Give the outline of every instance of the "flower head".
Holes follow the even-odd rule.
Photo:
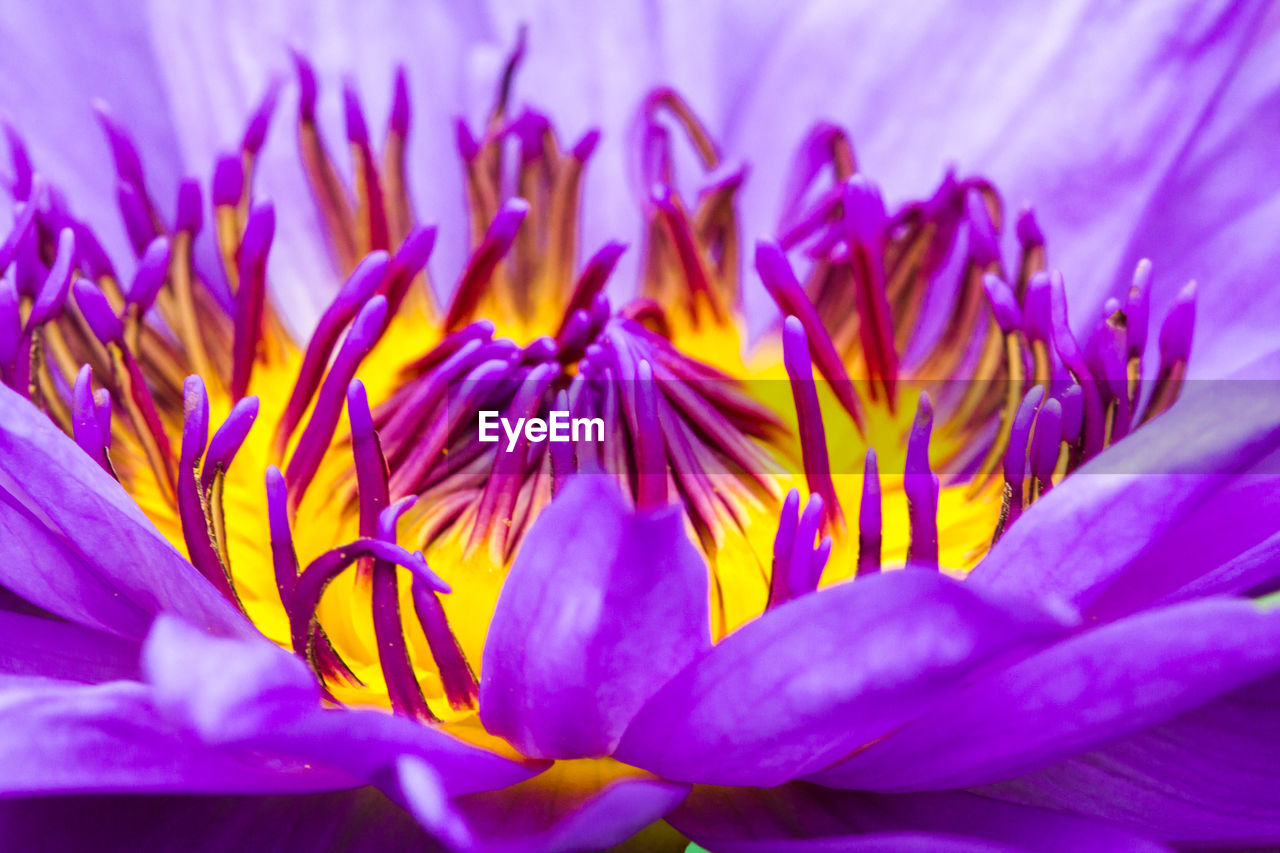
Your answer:
[[[244,119],[238,146],[210,162],[211,181],[181,180],[172,209],[154,194],[148,152],[107,108],[97,111],[116,172],[113,199],[133,258],[109,250],[72,187],[49,183],[15,127],[9,130],[15,222],[0,251],[0,377],[6,387],[0,451],[11,555],[57,567],[48,575],[19,568],[0,578],[17,596],[71,624],[5,612],[14,629],[40,638],[21,666],[54,652],[69,658],[47,683],[14,676],[11,706],[37,719],[12,755],[51,762],[49,773],[16,774],[11,792],[308,793],[371,784],[447,847],[495,849],[517,837],[534,849],[584,849],[616,843],[656,821],[716,850],[865,833],[1025,844],[1029,822],[1048,821],[1056,838],[1116,845],[1274,838],[1271,803],[1232,822],[1217,799],[1254,779],[1230,754],[1221,789],[1186,785],[1215,819],[1179,819],[1131,790],[1145,740],[1215,725],[1274,678],[1279,623],[1258,596],[1270,590],[1270,520],[1245,512],[1211,548],[1178,551],[1231,507],[1273,493],[1267,466],[1280,435],[1268,401],[1239,384],[1186,387],[1198,306],[1193,282],[1152,318],[1153,265],[1145,260],[1101,311],[1079,313],[1064,275],[1048,263],[1056,244],[1030,207],[1012,215],[991,178],[951,170],[921,197],[888,204],[843,127],[818,121],[792,157],[774,236],[749,242],[742,226],[747,167],[727,161],[713,133],[677,89],[657,86],[642,99],[625,144],[641,223],[635,245],[583,240],[599,129],[565,141],[551,116],[513,96],[529,45],[521,28],[483,122],[451,125],[467,202],[465,262],[449,287],[427,270],[445,232],[423,222],[411,188],[412,79],[395,71],[384,128],[371,123],[353,78],[332,91],[302,50]],[[309,334],[297,335],[277,289],[279,233],[311,218],[338,285]],[[310,199],[269,199],[257,190],[275,137],[290,136]],[[748,343],[744,294],[761,285],[783,319]],[[42,738],[48,713],[72,718],[77,770]],[[1074,793],[1098,762],[1120,763],[1105,803]],[[326,97],[340,103],[346,157],[322,120]],[[575,424],[569,441],[553,441],[557,412]],[[489,415],[505,426],[496,441],[484,435]]]

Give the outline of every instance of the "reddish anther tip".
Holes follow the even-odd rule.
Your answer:
[[[70,286],[72,270],[74,265],[76,243],[73,230],[65,228],[59,233],[55,259],[32,307],[27,323],[28,330],[37,328],[63,309]]]
[[[167,279],[170,259],[170,243],[167,237],[157,237],[150,243],[140,259],[138,268],[127,294],[127,301],[144,312],[149,309]]]
[[[249,120],[241,144],[242,150],[252,155],[256,155],[262,148],[277,104],[280,88],[279,80],[273,80],[269,85],[263,98]]]
[[[369,142],[369,134],[367,125],[355,86],[355,82],[348,77],[343,83],[343,95],[344,117],[347,138],[352,143],[361,146],[367,146]]]
[[[203,223],[203,202],[199,182],[193,178],[184,178],[179,185],[176,208],[175,227],[180,232],[195,234],[200,231]]]
[[[1003,334],[1008,334],[1020,328],[1022,324],[1021,311],[1012,288],[997,275],[993,273],[986,273],[983,277],[983,283],[994,317]]]
[[[299,116],[302,121],[309,123],[314,122],[318,92],[316,75],[313,67],[307,58],[300,52],[291,50],[291,56],[294,64],[299,86]]]
[[[598,145],[601,135],[601,131],[595,127],[586,132],[580,140],[575,144],[571,150],[571,154],[574,159],[581,163],[589,159]]]
[[[1176,296],[1162,324],[1159,339],[1162,364],[1172,364],[1179,361],[1186,361],[1189,356],[1194,334],[1196,290],[1196,282],[1190,281]]]
[[[97,338],[104,343],[122,343],[123,329],[119,319],[104,294],[95,286],[83,278],[78,278],[72,286],[76,304]]]
[[[244,192],[244,178],[243,163],[240,155],[223,155],[216,161],[212,182],[211,198],[215,207],[234,206],[240,203]]]
[[[403,137],[407,136],[410,122],[411,106],[409,95],[406,69],[402,64],[396,67],[393,83],[392,104],[388,124],[390,131],[394,134]]]
[[[1016,236],[1024,249],[1044,245],[1045,241],[1044,235],[1038,223],[1034,210],[1031,206],[1026,206],[1018,214],[1016,226]]]

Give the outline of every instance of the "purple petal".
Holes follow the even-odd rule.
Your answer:
[[[1275,457],[1280,441],[1280,408],[1271,382],[1193,382],[1173,408],[1091,461],[1022,515],[970,576],[971,584],[1033,599],[1046,595],[1066,598],[1087,614],[1106,619],[1131,611],[1200,578],[1268,537],[1275,529],[1272,509],[1278,470]],[[1233,591],[1226,586],[1201,592]]]
[[[535,523],[523,545],[501,591],[484,650],[480,694],[481,715],[487,729],[508,739],[526,755],[561,758],[606,755],[612,751],[627,724],[655,690],[710,645],[708,570],[686,534],[682,514],[675,507],[640,513],[625,506],[617,484],[608,476],[588,474],[575,477]]]
[[[466,795],[449,802],[443,796],[439,779],[410,762],[401,762],[400,787],[409,809],[431,833],[453,842],[456,848],[498,853],[532,853],[539,851],[603,850],[621,842],[666,815],[686,797],[689,787],[642,776],[599,776],[589,781],[583,778],[584,770],[594,769],[570,762],[559,762],[543,774],[510,789]]]
[[[0,672],[9,675],[34,676],[89,683],[117,680],[137,680],[140,644],[114,635],[54,619],[0,610],[0,634],[4,639],[0,651]]]
[[[1194,602],[1145,613],[1083,633],[976,680],[927,713],[872,746],[810,779],[823,785],[883,791],[903,791],[969,787],[1010,778],[1166,720],[1280,669],[1280,614],[1262,612],[1252,601],[1218,599]]]
[[[173,549],[120,486],[39,411],[6,387],[0,389],[0,582],[29,601],[78,624],[141,640],[155,615],[163,611],[175,611],[209,631],[231,636],[256,634],[249,622]]]
[[[617,758],[670,779],[718,784],[772,785],[822,768],[920,714],[955,687],[958,680],[994,656],[1041,642],[1064,630],[1060,624],[1034,608],[1008,609],[941,574],[918,569],[872,575],[794,600],[747,624],[665,685],[634,718],[616,752]]]
[[[429,848],[430,841],[409,815],[376,790],[368,787],[348,791],[293,795],[241,796],[111,795],[49,796],[0,801],[0,845],[5,849],[44,853],[91,849],[100,853],[132,853],[141,849],[154,853],[209,853],[231,850],[284,851],[313,851],[330,849],[339,838],[345,853],[378,853],[389,850]]]
[[[1160,851],[1165,847],[1110,824],[1043,809],[1027,808],[964,792],[893,795],[831,790],[802,782],[767,790],[697,787],[685,802],[667,818],[670,823],[692,840],[714,851],[836,851],[865,849],[840,846],[846,838],[868,834],[924,833],[964,839],[971,844],[986,842],[1000,849],[1062,853],[1077,851]],[[809,840],[813,846],[800,846],[795,840]],[[865,850],[902,849],[873,846]]]
[[[1280,789],[1274,783],[1275,769],[1280,763],[1280,680],[1274,678],[1239,691],[1152,729],[1121,740],[1095,752],[1050,767],[1020,779],[982,789],[988,795],[1112,821],[1192,847],[1272,849],[1280,842]]]

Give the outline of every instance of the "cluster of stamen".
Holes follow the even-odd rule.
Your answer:
[[[796,418],[796,434],[739,379],[682,351],[686,336],[733,327],[742,247],[735,202],[746,169],[728,166],[691,108],[673,90],[657,90],[642,104],[635,145],[644,194],[639,296],[614,309],[604,289],[626,246],[607,242],[575,273],[582,178],[599,136],[594,130],[563,150],[549,118],[529,108],[509,117],[512,81],[524,49],[523,35],[505,70],[493,110],[478,136],[459,120],[455,130],[466,181],[472,250],[446,305],[436,307],[425,273],[437,232],[416,222],[404,175],[410,112],[406,75],[398,72],[385,140],[376,155],[358,96],[349,83],[342,94],[355,188],[347,189],[316,121],[318,79],[305,57],[294,56],[300,93],[297,132],[301,159],[343,283],[299,353],[272,303],[266,270],[275,232],[275,209],[252,196],[253,177],[278,97],[274,85],[251,117],[238,150],[217,160],[211,185],[214,267],[197,265],[193,247],[205,224],[200,183],[182,181],[171,227],[147,190],[141,157],[122,126],[100,112],[118,175],[117,202],[138,266],[127,288],[93,233],[39,175],[10,129],[16,223],[1,247],[0,333],[0,379],[48,413],[106,472],[127,485],[149,476],[178,523],[192,564],[230,600],[240,604],[223,501],[231,466],[259,417],[259,399],[249,394],[258,371],[298,363],[288,398],[271,428],[265,486],[271,567],[294,649],[330,684],[360,685],[316,616],[325,588],[351,566],[370,600],[378,660],[395,711],[433,720],[412,661],[399,602],[400,568],[410,572],[413,608],[448,702],[455,710],[475,707],[476,677],[448,623],[440,597],[450,586],[429,568],[423,553],[456,536],[465,559],[486,547],[492,565],[506,567],[542,508],[574,474],[613,476],[641,510],[679,501],[708,556],[750,524],[751,510],[780,511],[766,605],[773,608],[817,588],[835,544],[857,535],[856,577],[882,570],[885,498],[874,441],[905,444],[901,486],[910,527],[907,564],[938,569],[941,488],[961,483],[973,501],[1003,477],[1002,509],[991,542],[1072,471],[1173,404],[1185,373],[1194,319],[1194,286],[1181,292],[1161,327],[1155,381],[1142,382],[1149,314],[1150,264],[1140,263],[1124,303],[1112,300],[1081,346],[1068,323],[1063,279],[1048,269],[1044,239],[1029,209],[1017,218],[1018,264],[1006,273],[999,252],[1003,202],[988,181],[947,175],[931,198],[888,211],[839,127],[816,126],[798,155],[777,239],[755,245],[754,268],[782,313],[783,358]],[[357,372],[392,326],[411,311],[427,318],[439,335],[399,372],[397,388],[372,407]],[[476,420],[483,410],[513,421],[563,412],[606,424],[601,443],[477,442]],[[358,535],[300,566],[293,540],[300,506],[317,481],[341,494],[334,511],[356,519]],[[859,472],[833,470],[822,401],[869,447]],[[705,174],[692,206],[676,187],[673,129],[688,140]],[[908,387],[920,390],[913,423],[887,439],[870,434],[869,409],[897,411]],[[790,449],[797,449],[810,498],[780,493],[777,476]],[[856,518],[842,507],[835,478],[846,472],[862,477]],[[922,322],[923,305],[937,292],[949,298],[949,311],[936,329]],[[334,452],[351,456],[344,479],[324,480]],[[230,412],[210,437],[210,399],[227,400]],[[952,441],[942,459],[929,456],[935,423]],[[413,507],[413,545],[398,544],[397,525]]]

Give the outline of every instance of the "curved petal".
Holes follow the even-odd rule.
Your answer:
[[[687,786],[666,782],[596,761],[556,763],[548,772],[506,790],[472,794],[449,801],[444,797],[439,778],[413,762],[400,763],[400,789],[409,809],[427,829],[456,848],[485,853],[554,853],[558,851],[602,850],[627,839],[673,810],[689,792]]]
[[[922,716],[843,762],[809,777],[818,784],[889,792],[970,787],[1013,777],[1162,722],[1280,669],[1280,614],[1263,612],[1254,602],[1236,600],[1204,600],[1143,613],[1073,637],[971,683]]]
[[[136,680],[139,676],[140,645],[134,641],[59,620],[0,610],[0,674],[34,676],[90,683],[115,680]]]
[[[522,546],[500,594],[484,649],[480,690],[480,716],[489,731],[505,738],[527,755],[562,759],[611,754],[628,722],[659,687],[710,646],[709,579],[707,566],[689,539],[678,507],[638,512],[626,506],[617,483],[610,476],[587,474],[575,477],[537,520]]]
[[[231,850],[250,850],[275,853],[332,849],[337,842],[353,853],[428,848],[430,841],[410,816],[375,789],[362,788],[349,791],[295,795],[220,797],[162,795],[150,796],[106,795],[66,797],[36,797],[0,800],[0,847],[32,853],[60,853],[65,850],[90,849],[104,853],[132,853],[141,849],[157,853],[214,853]]]
[[[922,833],[963,838],[968,843],[1050,853],[1084,850],[1107,851],[1164,851],[1164,846],[1105,821],[1089,819],[1038,808],[1026,808],[969,793],[951,791],[922,794],[891,795],[832,790],[805,783],[791,783],[774,789],[696,787],[688,799],[667,818],[670,823],[694,841],[714,851],[759,850],[832,851],[863,848],[838,846],[851,836],[887,833]],[[830,841],[834,846],[786,846],[797,840]]]
[[[301,660],[261,637],[246,641],[213,638],[173,619],[159,619],[143,650],[144,671],[153,688],[152,701],[174,723],[197,734],[203,744],[223,746],[235,752],[270,755],[291,765],[341,774],[358,785],[389,778],[400,756],[413,756],[442,769],[450,796],[516,784],[542,769],[536,762],[523,765],[456,739],[438,729],[378,711],[322,708],[318,684]]]
[[[969,583],[1033,600],[1044,595],[1065,597],[1091,617],[1111,618],[1144,606],[1210,572],[1276,532],[1276,484],[1280,475],[1280,422],[1277,389],[1271,382],[1210,381],[1191,383],[1176,405],[1132,436],[1096,457],[1024,513],[970,576]],[[1223,588],[1201,587],[1201,592],[1234,591],[1224,580]]]
[[[185,619],[209,631],[230,636],[255,636],[252,625],[164,539],[124,490],[35,407],[7,387],[0,387],[0,582],[25,599],[68,620],[133,639],[144,638],[153,618],[162,611],[179,612]]]
[[[816,771],[922,713],[970,672],[998,655],[1023,651],[1064,631],[1063,625],[1032,607],[1006,608],[936,571],[904,570],[869,576],[788,602],[736,631],[662,687],[633,720],[616,751],[617,758],[671,779],[733,785],[768,785]]]
[[[1274,783],[1275,768],[1280,764],[1280,679],[1273,678],[1248,687],[1152,729],[1124,739],[1092,753],[1057,764],[1028,776],[983,789],[985,794],[1057,810],[1064,810],[1117,822],[1189,847],[1272,848],[1280,843],[1280,790]]]

